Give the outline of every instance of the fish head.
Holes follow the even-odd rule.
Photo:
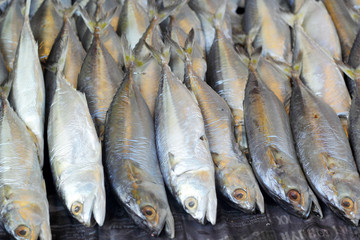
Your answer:
[[[169,207],[165,190],[164,186],[165,185],[151,182],[143,181],[132,189],[131,198],[125,203],[127,211],[132,217],[133,220],[140,226],[147,231],[153,236],[158,236],[161,232],[164,227],[167,233],[170,237],[174,237],[174,222],[172,214]]]
[[[200,170],[188,172],[181,175],[178,186],[177,193],[178,200],[183,207],[185,211],[191,215],[195,219],[202,224],[204,224],[206,219],[214,225],[216,222],[217,200],[216,196],[214,180],[210,179],[215,177],[206,169],[198,169]]]
[[[84,169],[84,171],[73,174],[66,179],[60,187],[60,190],[67,208],[73,217],[86,226],[91,226],[92,215],[96,221],[101,227],[104,221],[106,208],[105,205],[105,198],[104,179],[102,170],[102,166],[98,168],[88,169]]]
[[[50,229],[47,222],[43,220],[46,219],[45,211],[48,210],[48,206],[41,206],[41,203],[48,205],[39,199],[34,199],[34,197],[24,194],[17,199],[10,201],[7,205],[5,210],[2,214],[3,221],[6,229],[15,239],[22,240],[37,240],[40,234],[45,235],[50,235]]]
[[[267,184],[271,187],[268,187],[270,195],[285,209],[289,212],[299,217],[306,218],[309,216],[311,209],[313,200],[313,196],[307,182],[305,177],[302,172],[300,166],[292,156],[281,150],[281,148],[277,146],[270,146],[267,151],[266,154],[270,162],[274,167],[269,170],[274,172],[268,175]]]
[[[336,192],[332,191],[332,193],[327,196],[334,196],[331,198],[329,198],[329,205],[334,212],[341,217],[346,221],[358,226],[360,218],[360,188],[355,184],[349,181],[344,177],[337,185]]]

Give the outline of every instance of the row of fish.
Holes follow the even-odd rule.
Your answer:
[[[136,223],[154,235],[159,235],[163,228],[170,238],[175,236],[174,223],[166,195],[166,187],[186,212],[201,223],[216,223],[217,189],[231,205],[248,213],[265,212],[264,200],[259,186],[290,213],[305,218],[312,212],[322,217],[318,197],[339,215],[357,225],[360,218],[358,208],[360,189],[357,185],[360,179],[348,139],[349,134],[356,161],[360,163],[357,144],[359,140],[357,73],[360,36],[356,37],[358,20],[356,2],[302,0],[296,1],[269,0],[237,1],[193,0],[189,1],[87,0],[71,2],[66,0],[26,1],[25,8],[22,0],[2,0],[0,4],[2,13],[0,21],[1,119],[0,124],[2,149],[0,173],[2,223],[8,232],[18,239],[51,239],[46,192],[41,170],[44,162],[44,130],[47,137],[50,165],[57,191],[71,215],[86,226],[90,226],[93,218],[100,226],[104,223],[106,205],[104,181],[106,175],[116,197]],[[245,11],[243,16],[236,14],[236,7],[242,3]],[[346,85],[341,70],[349,76]]]

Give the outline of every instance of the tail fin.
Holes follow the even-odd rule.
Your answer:
[[[29,21],[29,17],[31,4],[31,0],[25,0],[26,2],[24,15],[25,19],[25,21]]]
[[[218,9],[213,17],[213,24],[216,29],[221,29],[221,25],[222,27],[224,23],[225,14],[226,12],[227,0],[224,0],[219,9]]]
[[[161,52],[149,45],[147,44],[149,43],[145,42],[145,45],[149,50],[154,58],[156,59],[159,64],[160,65],[167,64],[168,60],[168,58],[167,54],[169,54],[169,52],[165,52],[164,54],[164,50],[163,48]]]

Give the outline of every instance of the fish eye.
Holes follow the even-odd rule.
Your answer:
[[[196,209],[197,207],[197,201],[196,199],[192,197],[188,197],[185,201],[185,207],[190,210]]]
[[[300,193],[296,190],[294,189],[292,189],[288,191],[287,195],[289,199],[293,202],[295,202],[300,203],[301,201],[301,197]]]
[[[233,196],[234,198],[239,201],[245,200],[247,197],[247,192],[245,190],[241,189],[236,189],[235,191],[234,189]]]
[[[15,230],[15,232],[16,236],[23,237],[21,238],[26,238],[30,236],[30,230],[27,226],[23,225],[18,226]]]
[[[349,211],[353,210],[354,204],[354,203],[350,198],[346,197],[344,197],[341,201],[341,206],[347,210],[351,210]]]
[[[149,221],[150,219],[150,221],[154,219],[156,215],[156,211],[153,207],[149,206],[146,206],[142,208],[142,212]]]
[[[71,207],[71,211],[73,215],[77,216],[78,215],[82,212],[83,205],[82,204],[78,202],[74,202]]]

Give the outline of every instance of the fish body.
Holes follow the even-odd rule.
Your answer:
[[[296,24],[295,29],[296,40],[295,45],[295,59],[302,57],[302,61],[301,76],[305,83],[315,94],[332,107],[337,114],[342,118],[347,119],[350,107],[351,99],[342,74],[332,57],[328,55],[326,51],[322,50],[316,42],[315,42],[303,31],[301,26],[297,25]]]
[[[132,218],[140,227],[144,228],[153,235],[158,236],[164,227],[167,234],[172,238],[174,237],[174,220],[168,204],[164,183],[161,174],[157,157],[155,142],[155,135],[153,119],[149,110],[140,92],[134,83],[133,67],[129,67],[123,83],[117,92],[108,111],[105,132],[106,165],[110,183],[119,201],[124,205],[126,210]]]
[[[206,137],[203,118],[195,99],[184,85],[174,76],[165,60],[162,60],[162,77],[155,109],[155,120],[156,142],[157,150],[159,158],[161,171],[167,186],[172,194],[183,207],[185,211],[202,224],[206,219],[214,225],[216,221],[216,212],[217,204],[215,188],[215,178],[214,165],[212,161]]]
[[[21,0],[13,0],[9,6],[3,14],[0,24],[0,48],[8,71],[12,70],[17,48],[18,43],[20,35],[24,20],[24,16],[22,12],[23,6]]]
[[[207,63],[208,65],[207,80],[212,87],[227,103],[231,109],[235,125],[235,134],[237,143],[239,144],[242,151],[247,149],[245,128],[244,124],[243,103],[245,92],[245,88],[248,76],[248,67],[242,60],[239,55],[235,50],[233,46],[232,41],[225,37],[221,30],[217,26],[214,42],[210,51]]]
[[[125,35],[131,47],[133,49],[142,36],[150,22],[147,11],[143,8],[139,2],[135,0],[125,0],[121,11],[117,32],[120,35]]]
[[[49,206],[47,201],[45,184],[40,166],[36,147],[33,138],[27,130],[27,127],[19,117],[13,110],[7,100],[1,95],[0,142],[0,167],[0,210],[1,222],[5,229],[9,233],[16,239],[26,239],[37,240],[38,236],[43,240],[51,240],[51,234],[49,218]]]
[[[9,74],[4,61],[2,54],[0,52],[0,85],[2,85],[8,78],[8,74]]]
[[[56,88],[50,110],[47,132],[49,150],[50,164],[57,191],[67,208],[74,218],[86,226],[90,226],[92,215],[100,226],[103,224],[105,216],[105,198],[104,175],[101,157],[101,144],[98,138],[95,127],[90,115],[87,105],[85,95],[74,89],[61,73],[57,77]]]
[[[245,33],[249,35],[250,42],[254,41],[253,45],[255,49],[262,47],[262,53],[265,57],[267,55],[279,62],[291,64],[292,57],[290,29],[288,25],[281,17],[279,2],[272,0],[256,0],[252,1],[246,1],[245,10],[245,14],[243,20],[243,28]]]
[[[260,56],[256,69],[260,77],[270,90],[275,94],[285,107],[288,110],[291,94],[291,86],[289,77],[283,71],[281,67],[280,63],[276,63],[270,58]]]
[[[343,61],[347,61],[348,58],[357,33],[359,29],[356,22],[352,18],[346,6],[344,1],[330,0],[322,0],[333,21],[337,31],[340,40],[342,51]]]
[[[9,80],[12,84],[9,100],[15,111],[24,122],[33,136],[38,149],[40,166],[43,166],[44,156],[44,122],[45,100],[45,87],[43,74],[38,54],[38,47],[31,30],[29,19],[27,14],[24,22],[20,36],[13,69],[9,76]]]
[[[326,203],[337,215],[344,218],[357,225],[360,218],[360,213],[357,206],[359,204],[360,190],[358,183],[360,179],[348,140],[340,121],[333,109],[329,106],[302,83],[300,79],[295,77],[290,106],[290,120],[296,148],[300,163],[305,174],[312,188],[320,199]]]
[[[71,25],[69,18],[64,18],[64,23],[62,28],[54,43],[53,47],[49,55],[47,62],[47,68],[45,71],[46,102],[46,116],[48,116],[49,111],[52,100],[56,87],[56,78],[55,69],[49,69],[58,62],[62,53],[67,49],[66,59],[65,57],[64,73],[65,79],[69,82],[72,87],[77,88],[78,75],[79,75],[83,61],[86,55],[86,53],[82,46]]]
[[[123,73],[118,67],[116,63],[104,46],[100,39],[99,35],[95,32],[95,37],[91,46],[84,60],[78,79],[78,88],[81,92],[85,93],[91,115],[96,127],[99,138],[103,135],[106,113],[117,90],[121,83]]]
[[[191,60],[189,54],[185,54],[186,48],[183,52],[185,59],[185,82],[190,90],[195,96],[201,110],[202,115],[204,119],[206,135],[208,139],[210,152],[214,161],[216,182],[218,190],[224,195],[231,205],[246,212],[254,213],[257,206],[262,214],[264,211],[264,202],[263,197],[254,175],[246,157],[240,150],[238,145],[235,140],[234,131],[234,125],[231,110],[223,99],[202,79],[196,74]]]
[[[253,169],[258,180],[267,193],[282,207],[289,212],[295,215],[305,218],[309,216],[313,205],[319,215],[322,216],[321,210],[319,204],[315,195],[310,188],[298,162],[293,142],[289,119],[286,111],[283,105],[275,95],[258,76],[255,70],[250,70],[248,83],[247,83],[244,103],[245,119],[249,149]]]
[[[56,38],[61,30],[63,21],[63,17],[58,11],[59,6],[55,5],[56,4],[54,0],[44,0],[44,1],[31,19],[31,27],[35,38],[39,44],[39,55],[41,63],[45,63],[48,57],[53,45]]]

